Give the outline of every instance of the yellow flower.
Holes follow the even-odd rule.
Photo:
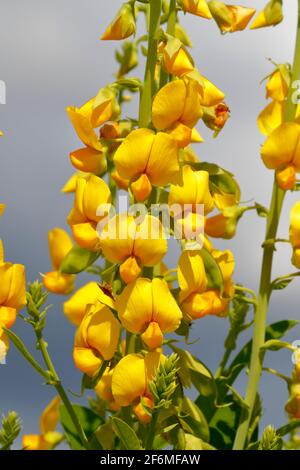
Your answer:
[[[205,107],[211,107],[216,106],[224,101],[225,96],[223,92],[217,88],[214,84],[205,77],[195,68],[193,71],[186,74],[185,77],[189,79],[194,80],[197,84],[200,97],[201,105]]]
[[[80,324],[86,312],[87,307],[89,304],[93,304],[100,299],[100,289],[99,285],[95,282],[90,282],[76,291],[64,304],[63,309],[66,316],[73,324],[78,325]]]
[[[234,268],[234,261],[232,253],[228,250],[223,252],[213,251],[212,254],[217,262],[222,273],[224,284],[224,290],[223,297],[218,289],[209,288],[209,285],[202,257],[200,251],[193,251],[186,250],[182,254],[179,260],[178,267],[178,281],[180,289],[179,302],[184,314],[189,321],[197,318],[201,318],[206,315],[213,315],[222,316],[226,314],[228,309],[229,303],[234,294],[234,288],[231,278]]]
[[[184,238],[189,238],[188,234],[202,235],[204,224],[204,220],[203,216],[209,213],[214,208],[214,202],[209,190],[209,174],[205,171],[193,171],[189,165],[185,165],[182,171],[183,183],[181,186],[177,185],[171,185],[168,201],[171,211],[174,215],[175,223],[175,229],[184,234]],[[203,204],[203,214],[201,209]]]
[[[5,204],[1,204],[0,202],[0,216],[2,216],[5,210],[5,206],[6,208]]]
[[[263,161],[267,168],[271,169],[275,169],[279,171],[286,169],[288,167],[292,167],[295,173],[300,171],[300,125],[293,122],[286,122],[288,123],[283,123],[270,134],[261,149],[261,154]],[[285,183],[287,179],[290,183],[288,186],[290,185],[292,180],[290,175],[294,172],[290,169],[288,170],[288,178],[284,175],[276,180],[282,189],[285,189]]]
[[[183,147],[187,145],[186,138],[181,143],[180,133],[176,139],[176,128],[179,124],[187,128],[186,131],[189,132],[197,123],[203,114],[201,104],[201,95],[199,91],[199,84],[193,79],[180,79],[171,82],[161,88],[154,98],[152,109],[152,121],[157,130],[163,130],[171,132],[173,130],[172,135],[177,141],[178,146]]]
[[[212,15],[219,27],[222,32],[231,32],[241,31],[245,29],[255,13],[256,10],[253,8],[249,8],[241,6],[231,5],[227,5],[222,2],[214,0],[210,0],[208,4],[210,11]]]
[[[87,178],[90,176],[89,173],[86,173],[78,171],[72,175],[62,188],[61,191],[66,194],[71,193],[75,193],[76,189],[77,182],[78,178]]]
[[[75,276],[73,275],[60,273],[60,267],[64,258],[71,249],[73,245],[72,241],[67,232],[60,228],[55,228],[48,232],[48,240],[50,256],[53,268],[53,271],[45,273],[42,278],[45,288],[49,291],[56,294],[69,294],[73,289]]]
[[[100,235],[100,242],[103,254],[106,259],[113,263],[120,263],[120,274],[125,283],[129,283],[135,280],[141,272],[142,266],[153,266],[160,262],[167,251],[167,243],[160,220],[147,214],[142,222],[138,223],[133,217],[126,214],[120,214],[109,220],[103,231]]]
[[[135,33],[136,27],[134,13],[134,8],[132,4],[126,3],[121,8],[113,21],[108,27],[100,39],[105,40],[121,40],[126,38],[130,36]]]
[[[145,413],[142,405],[143,403],[149,408],[153,407],[153,399],[149,390],[148,387],[149,382],[154,378],[155,372],[164,358],[159,352],[150,352],[145,356],[138,354],[130,354],[121,359],[117,365],[115,366],[112,378],[112,392],[116,403],[122,407],[132,405],[137,416],[142,422],[147,423],[151,421],[151,414]]]
[[[115,401],[112,392],[112,381],[113,369],[111,369],[107,368],[98,382],[95,388],[95,391],[98,396],[103,400],[107,402],[110,410],[112,410],[116,411],[120,408],[119,406]]]
[[[111,88],[107,87],[100,90],[96,97],[92,98],[80,108],[74,107],[68,107],[67,112],[78,136],[86,147],[74,151],[70,153],[71,164],[80,171],[100,174],[106,171],[106,157],[100,141],[94,129],[101,126],[105,122],[118,116],[120,110],[116,98],[115,92]]]
[[[284,120],[285,102],[273,101],[267,105],[259,115],[257,121],[259,129],[261,133],[267,136],[271,134],[274,130],[282,124]]]
[[[175,300],[171,294],[167,284],[164,280],[158,278],[150,279],[140,278],[128,285],[117,298],[116,303],[116,307],[122,325],[129,331],[136,334],[141,334],[142,339],[149,349],[155,349],[162,344],[164,333],[169,333],[175,331],[179,326],[182,316],[182,314]]]
[[[49,403],[43,412],[40,418],[40,434],[34,435],[23,435],[23,448],[26,450],[50,450],[61,440],[62,436],[61,434],[55,431],[56,428],[59,422],[59,408],[61,401],[59,397],[57,396]]]
[[[207,19],[211,19],[212,17],[208,6],[206,0],[179,0],[179,3],[181,7],[182,7],[184,11]]]
[[[3,245],[0,239],[0,325],[10,328],[15,322],[17,313],[22,307],[26,305],[26,291],[25,268],[22,264],[14,264],[4,261]]]
[[[85,179],[83,178],[78,178],[76,188],[74,206],[69,215],[67,220],[69,225],[71,226],[74,238],[78,245],[82,247],[94,251],[100,250],[99,239],[96,229],[98,223],[105,217],[106,217],[109,210],[111,199],[111,193],[106,183],[101,178],[91,175]]]
[[[77,170],[88,173],[93,173],[99,175],[103,174],[107,168],[107,162],[106,157],[104,153],[89,147],[86,147],[70,152],[70,159],[72,164]]]
[[[290,83],[290,78],[289,71],[286,66],[283,64],[278,66],[268,79],[266,86],[266,98],[270,98],[273,100],[281,102],[285,100],[287,96]]]
[[[178,181],[179,174],[178,151],[176,144],[171,137],[164,133],[160,132],[156,134],[152,131],[148,129],[137,129],[130,133],[115,153],[114,160],[118,174],[122,178],[130,181],[132,191],[137,201],[143,201],[149,197],[153,186],[163,186],[172,182]]]
[[[283,19],[282,4],[282,0],[270,0],[262,11],[256,17],[251,25],[250,29],[256,29],[270,26],[274,26],[280,23]]]
[[[120,324],[109,308],[97,301],[94,305],[89,306],[88,310],[79,327],[76,333],[73,354],[74,361],[77,368],[88,375],[93,376],[101,366],[104,360],[110,360],[114,355],[116,351],[119,339],[120,331]]]
[[[185,49],[184,47],[180,47],[174,52],[169,50],[168,45],[162,44],[158,50],[163,53],[163,64],[167,72],[172,75],[179,77],[184,74],[194,70],[194,65],[191,57]]]
[[[300,269],[300,201],[297,201],[292,208],[290,215],[290,227],[289,232],[290,240],[293,250],[292,264],[296,266],[297,269]]]

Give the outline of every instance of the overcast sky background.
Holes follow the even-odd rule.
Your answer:
[[[72,204],[72,198],[61,194],[60,189],[73,172],[67,155],[80,145],[65,112],[66,105],[80,105],[96,93],[98,89],[113,80],[115,43],[105,42],[101,43],[98,39],[122,2],[118,0],[50,0],[27,0],[25,8],[23,0],[0,0],[0,79],[5,81],[7,86],[7,105],[0,105],[0,127],[6,134],[1,140],[0,181],[0,203],[7,203],[7,210],[0,222],[0,234],[4,242],[7,260],[26,264],[27,280],[33,280],[50,268],[47,243],[47,231],[56,226],[66,227],[65,221]],[[263,141],[256,125],[256,116],[265,104],[264,89],[259,83],[272,69],[267,57],[278,63],[292,61],[296,24],[296,0],[290,0],[285,10],[285,22],[276,28],[245,32],[221,36],[214,22],[187,15],[181,19],[183,24],[188,30],[194,43],[192,53],[199,70],[224,91],[232,114],[224,130],[216,141],[201,125],[199,129],[207,141],[197,148],[202,160],[215,162],[235,173],[241,185],[243,201],[256,200],[265,205],[269,204],[272,176],[260,162],[259,148]],[[6,366],[0,366],[0,413],[14,409],[22,416],[25,433],[37,433],[39,414],[54,394],[11,347]],[[231,248],[236,256],[236,280],[252,288],[257,288],[261,257],[260,245],[263,240],[265,221],[250,212],[240,223],[237,238],[227,242],[217,242],[217,246]],[[80,376],[72,363],[72,346],[74,329],[63,316],[59,299],[50,295],[50,301],[55,306],[50,312],[46,331],[51,353],[66,387],[78,392]],[[213,370],[221,358],[227,321],[216,318],[205,318],[195,323],[192,337],[201,339],[192,349]],[[262,384],[264,399],[264,424],[280,425],[287,420],[283,409],[287,396],[286,386],[278,379],[264,374]],[[299,297],[299,282],[297,280],[282,293],[274,293],[269,316],[270,323],[282,318],[300,318]],[[267,354],[266,363],[289,375],[292,369],[290,351]],[[292,272],[290,247],[283,245],[276,254],[274,276]],[[280,236],[287,238],[290,208],[298,195],[287,196],[280,228]],[[34,342],[29,327],[19,320],[14,328],[34,352]],[[262,8],[266,2],[245,0],[247,6]],[[292,341],[300,338],[300,328],[296,327],[288,337]],[[169,253],[167,260],[175,263],[175,253]],[[239,390],[244,391],[242,379]],[[84,275],[79,284],[88,279]]]

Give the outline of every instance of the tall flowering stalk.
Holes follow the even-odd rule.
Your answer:
[[[266,325],[270,297],[273,289],[282,289],[300,275],[299,271],[272,280],[272,265],[276,243],[283,242],[292,244],[292,265],[300,269],[300,203],[293,207],[288,239],[276,237],[286,191],[299,189],[296,176],[300,169],[300,108],[294,100],[294,84],[300,77],[300,2],[294,65],[278,64],[267,79],[266,90],[269,102],[258,118],[258,126],[266,138],[261,150],[262,161],[275,174],[271,206],[267,209],[257,202],[249,206],[241,203],[241,190],[233,174],[215,162],[201,162],[192,145],[204,142],[198,127],[203,124],[218,138],[231,114],[224,93],[198,69],[190,51],[192,41],[180,23],[181,14],[191,14],[205,20],[214,21],[222,34],[242,32],[254,18],[255,10],[246,6],[229,5],[217,0],[127,0],[102,35],[102,40],[125,40],[115,54],[119,67],[115,80],[79,107],[70,105],[66,110],[82,147],[70,152],[70,161],[76,171],[62,189],[75,197],[67,220],[71,234],[60,228],[53,228],[48,235],[51,269],[42,275],[42,283],[31,283],[25,296],[24,266],[5,263],[2,242],[0,246],[0,361],[7,355],[9,339],[46,383],[55,389],[55,396],[42,413],[39,433],[23,436],[23,448],[30,450],[51,450],[65,438],[71,449],[177,449],[181,450],[244,449],[274,450],[299,447],[296,434],[300,424],[299,361],[294,347],[280,338],[297,323],[289,320]],[[64,387],[51,358],[44,332],[49,307],[44,305],[49,293],[68,296],[63,305],[65,317],[75,325],[73,352],[74,365],[82,374],[80,397],[90,390],[89,407],[76,404]],[[267,219],[259,294],[234,281],[235,258],[231,250],[218,249],[218,239],[233,239],[240,219],[251,209]],[[223,356],[215,373],[189,351],[189,334],[194,324],[212,316],[230,320]],[[287,382],[289,397],[285,406],[289,422],[279,429],[269,426],[264,430],[259,428],[262,409],[258,381],[264,369]],[[290,348],[296,358],[292,378],[263,365],[265,350]],[[33,328],[42,363],[32,355],[19,337],[11,330],[18,313],[26,304],[27,314],[18,316]],[[252,22],[251,29],[274,26],[283,20],[282,0],[270,0]],[[17,415],[8,415],[0,432],[0,444],[9,449],[20,430]],[[170,267],[165,264],[169,236],[177,240],[180,254]],[[135,116],[126,119],[125,105],[136,92],[139,96],[139,109]],[[235,388],[235,382],[241,372],[250,369],[245,398]],[[230,362],[241,334],[253,326],[253,337]],[[139,62],[140,52],[146,57],[143,82],[131,74]],[[74,292],[77,278],[83,270],[96,277]],[[146,35],[136,37],[137,21],[143,17],[147,27]],[[128,207],[124,208],[118,198],[125,194]],[[190,388],[197,394],[195,401],[190,398]],[[247,321],[253,310],[254,321]],[[289,433],[291,438],[284,442],[284,436]],[[0,216],[5,207],[0,204]]]

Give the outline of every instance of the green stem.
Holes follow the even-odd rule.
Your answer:
[[[176,0],[170,0],[169,13],[168,18],[167,29],[167,33],[173,36],[175,36],[175,30],[177,19]]]
[[[148,450],[152,450],[156,427],[157,423],[158,415],[157,411],[154,411],[152,417],[147,433],[147,435],[145,445],[145,449]]]
[[[43,357],[45,363],[48,369],[51,373],[53,378],[53,384],[62,401],[65,406],[68,413],[77,431],[83,446],[87,450],[91,450],[88,440],[77,416],[69,399],[67,394],[64,389],[48,352],[47,344],[43,338],[41,331],[36,331],[37,343]]]
[[[170,0],[169,10],[168,15],[168,19],[166,32],[170,35],[174,37],[175,35],[175,28],[177,20],[176,0]],[[166,70],[162,67],[160,73],[160,88],[161,88],[168,83],[170,77]]]
[[[253,343],[250,364],[248,383],[245,398],[245,402],[250,408],[242,414],[241,420],[237,432],[233,450],[243,450],[247,440],[248,432],[254,407],[263,365],[263,356],[261,353],[261,348],[265,340],[265,333],[268,309],[271,292],[271,280],[274,249],[273,245],[264,244],[260,284],[258,300],[258,304],[255,316],[253,336]],[[277,186],[276,180],[274,180],[273,190],[271,204],[267,220],[266,236],[264,240],[276,239],[277,232],[285,194],[286,193]],[[300,75],[300,0],[298,0],[298,12],[297,35],[294,60],[292,71],[291,83],[288,94],[285,118],[285,122],[294,120],[296,106],[292,101],[293,90],[292,85],[295,80],[299,79]]]
[[[162,0],[150,0],[148,44],[148,53],[145,72],[144,85],[140,100],[139,117],[139,127],[148,127],[151,120],[152,98],[154,95],[156,90],[155,79],[155,74],[157,58],[158,36],[160,25],[160,19],[162,7]]]
[[[233,350],[232,348],[226,348],[223,357],[217,370],[216,369],[215,378],[219,378],[222,376],[225,369],[230,356]]]

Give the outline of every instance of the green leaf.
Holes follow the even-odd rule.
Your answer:
[[[281,427],[276,430],[276,433],[282,437],[299,428],[300,428],[300,419],[295,419]]]
[[[78,246],[74,246],[67,254],[63,260],[60,269],[61,272],[65,274],[77,274],[83,271],[92,264],[99,258],[100,254],[99,252],[92,252]]]
[[[104,422],[101,417],[88,408],[77,404],[72,404],[74,410],[80,422],[88,440],[92,440],[94,436],[93,435],[98,427]],[[84,450],[84,447],[82,446],[80,438],[67,410],[64,405],[60,405],[60,420],[67,440],[72,450]],[[94,439],[93,442],[94,445]]]
[[[268,213],[269,213],[268,209],[266,208],[262,205],[258,203],[255,203],[255,208],[258,215],[259,216],[264,218],[268,217]]]
[[[222,273],[218,264],[214,258],[209,251],[202,247],[201,252],[201,256],[203,260],[208,281],[208,289],[218,289],[222,294],[224,287],[224,283]]]
[[[204,415],[198,406],[187,397],[184,397],[182,403],[181,408],[181,412],[178,418],[184,430],[207,442],[208,442],[210,437],[208,424]]]
[[[266,341],[262,347],[260,349],[264,351],[268,350],[272,351],[276,351],[286,348],[294,351],[295,348],[289,343],[275,339],[274,340],[270,340]]]
[[[215,448],[201,439],[191,434],[185,433],[185,440],[186,444],[185,446],[185,450],[216,450]]]
[[[241,413],[241,409],[237,403],[233,403],[233,397],[230,395],[226,397],[225,403],[228,403],[229,406],[218,408],[214,414],[211,420],[210,425],[210,436],[211,434],[210,444],[216,448],[220,450],[231,450],[232,448],[236,433],[239,424]]]
[[[271,285],[272,290],[282,290],[286,288],[294,279],[295,278],[291,278],[283,280],[282,280],[275,282],[274,281]]]
[[[129,77],[131,78],[125,78],[119,79],[116,83],[119,87],[133,91],[136,91],[142,88],[143,86],[139,78],[133,77]]]
[[[140,441],[135,432],[127,423],[120,419],[115,417],[112,418],[112,423],[113,429],[115,433],[119,438],[127,450],[140,450],[142,449]]]
[[[242,409],[248,410],[249,408],[248,404],[247,404],[238,392],[231,386],[227,384],[228,389],[231,391],[233,396],[235,400]]]
[[[249,365],[252,345],[252,341],[249,341],[242,349],[237,355],[228,368],[227,384],[231,385],[235,380],[241,371],[242,370]],[[295,327],[299,322],[295,320],[282,320],[272,324],[267,327],[266,332],[266,341],[282,338],[289,330]]]
[[[200,361],[187,351],[179,348],[170,343],[169,346],[179,357],[178,364],[178,373],[181,383],[184,387],[189,388],[193,384],[197,389],[203,396],[209,396],[216,397],[216,387],[214,378],[210,370]]]
[[[97,439],[100,443],[103,450],[113,450],[114,448],[114,436],[112,428],[112,422],[110,419],[109,421],[102,425],[95,431],[95,435]]]

